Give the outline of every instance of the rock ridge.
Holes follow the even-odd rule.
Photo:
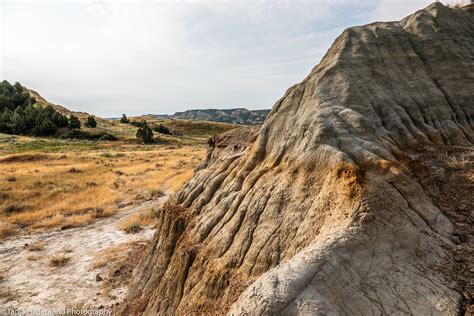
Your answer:
[[[231,131],[211,141],[206,161],[199,167],[194,177],[175,194],[161,211],[155,236],[130,283],[129,297],[118,312],[124,315],[186,314],[198,312],[240,314],[323,314],[338,315],[423,314],[457,315],[470,309],[474,295],[472,256],[473,250],[472,214],[474,115],[474,9],[450,9],[437,2],[397,22],[379,22],[346,30],[337,38],[321,61],[302,82],[290,88],[276,103],[259,131],[249,128]]]

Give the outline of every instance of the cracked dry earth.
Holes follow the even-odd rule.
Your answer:
[[[206,313],[238,315],[469,315],[473,308],[473,213],[474,75],[474,6],[454,10],[437,2],[399,21],[366,25],[347,29],[337,38],[321,61],[302,82],[291,87],[275,105],[261,128],[235,130],[211,140],[207,158],[193,178],[174,194],[160,211],[157,232],[133,274],[126,300],[118,309],[120,315],[141,315]]]
[[[148,211],[163,202],[169,194],[159,199],[128,205],[112,216],[99,220],[92,224],[84,227],[68,229],[23,236],[17,236],[3,241],[0,245],[0,270],[4,278],[2,284],[2,296],[0,300],[0,306],[6,308],[62,308],[78,306],[97,308],[109,308],[114,306],[122,300],[127,290],[126,286],[128,279],[122,282],[129,267],[125,264],[117,267],[117,271],[108,272],[109,265],[105,264],[95,267],[93,262],[105,251],[120,247],[120,253],[110,258],[108,264],[113,263],[118,255],[136,257],[153,235],[154,229],[146,228],[135,234],[127,234],[117,227],[120,221],[134,214]],[[63,266],[53,267],[49,266],[49,258],[61,254],[71,259]],[[45,245],[43,249],[36,251],[28,251],[27,246],[40,241]],[[107,288],[108,283],[114,288]]]

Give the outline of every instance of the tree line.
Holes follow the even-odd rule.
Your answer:
[[[145,144],[150,144],[154,143],[153,135],[154,136],[153,130],[154,131],[161,134],[170,135],[182,136],[182,134],[178,132],[173,132],[166,126],[162,124],[155,125],[150,128],[146,120],[140,121],[130,121],[126,115],[127,114],[122,114],[120,122],[124,124],[130,124],[134,126],[139,127],[136,134],[136,138]]]
[[[68,128],[72,130],[81,128],[81,123],[77,117],[72,114],[69,118],[57,111],[50,105],[45,107],[35,106],[36,100],[27,93],[25,88],[17,82],[13,85],[5,80],[0,83],[0,132],[10,134],[28,135],[43,136],[54,135],[59,128]],[[85,125],[94,128],[97,124],[93,116],[89,116]]]

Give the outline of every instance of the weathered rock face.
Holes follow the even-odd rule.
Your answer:
[[[249,110],[245,108],[237,108],[233,109],[205,109],[189,110],[182,112],[176,112],[170,117],[175,118],[197,120],[211,121],[235,124],[252,125],[258,124],[262,124],[268,114],[271,110]]]
[[[162,210],[156,234],[147,254],[134,272],[128,299],[120,309],[123,314],[140,314],[204,312],[228,312],[232,314],[413,314],[417,315],[436,314],[456,315],[468,306],[473,295],[472,262],[473,185],[474,99],[474,10],[450,9],[436,3],[398,22],[378,23],[348,29],[338,37],[323,59],[300,84],[291,87],[276,104],[258,134],[250,129],[234,131],[212,141],[208,157],[192,179],[182,187]],[[450,168],[449,153],[460,160]]]

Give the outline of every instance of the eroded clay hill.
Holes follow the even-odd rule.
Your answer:
[[[474,11],[470,9],[451,9],[436,3],[398,22],[378,23],[348,29],[339,36],[321,61],[302,82],[290,88],[276,104],[260,130],[245,129],[231,132],[210,141],[209,156],[192,179],[177,192],[162,210],[155,237],[133,276],[128,299],[121,307],[122,314],[183,314],[195,312],[242,314],[288,314],[365,315],[396,314],[428,315],[433,314],[456,315],[469,309],[474,294],[473,273],[473,231],[474,55]]]

